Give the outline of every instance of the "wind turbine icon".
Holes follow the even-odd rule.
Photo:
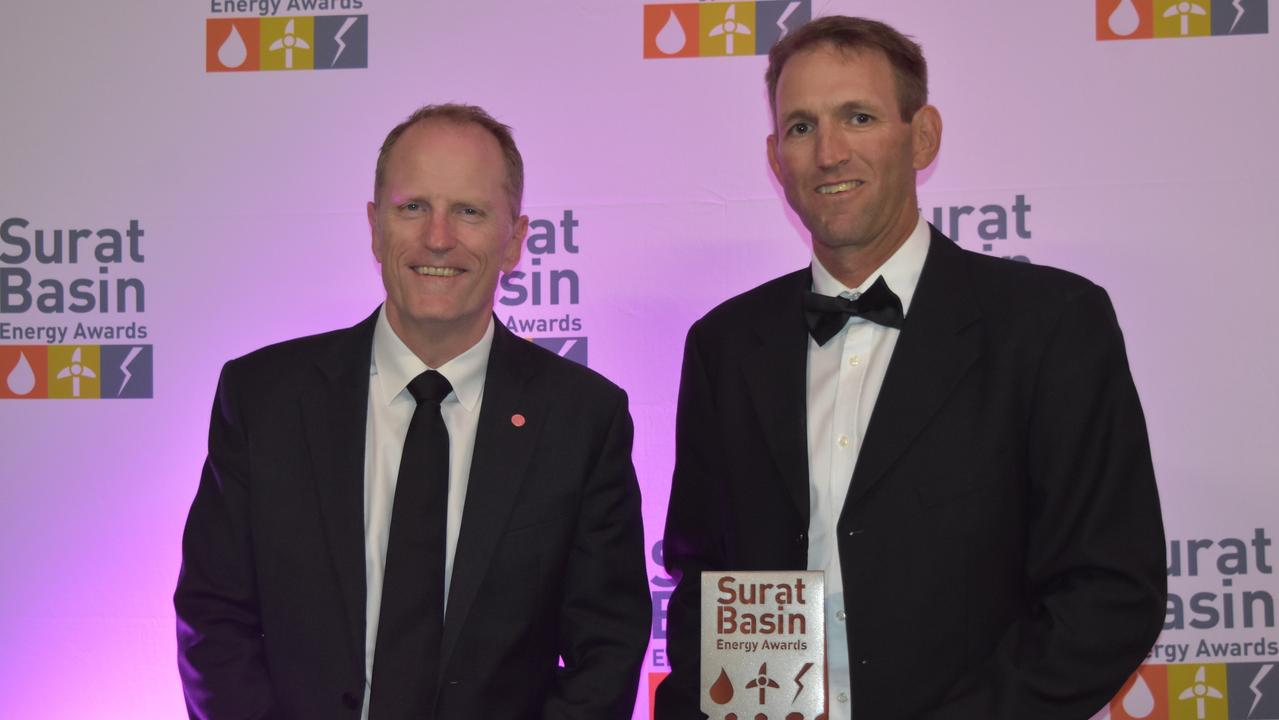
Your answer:
[[[1184,1],[1175,4],[1166,9],[1162,15],[1165,18],[1169,18],[1180,15],[1180,33],[1183,37],[1189,34],[1189,20],[1191,15],[1207,15],[1206,11],[1200,4]]]
[[[290,17],[284,29],[284,37],[275,40],[268,48],[272,51],[284,50],[285,60],[285,69],[292,69],[293,65],[293,51],[295,47],[299,49],[310,49],[309,44],[301,37],[295,35],[295,20]]]
[[[746,684],[744,688],[758,688],[759,696],[759,704],[765,704],[766,700],[766,691],[770,688],[779,688],[779,684],[767,675],[767,663],[763,663],[759,669],[758,676]]]
[[[724,21],[714,26],[708,33],[708,37],[725,36],[726,55],[734,55],[734,35],[741,35],[747,36],[752,35],[750,28],[743,24],[736,21],[735,16],[736,5],[731,3],[725,14]]]
[[[1205,666],[1200,666],[1194,676],[1194,684],[1183,690],[1178,696],[1178,700],[1196,700],[1197,720],[1206,720],[1205,698],[1222,699],[1223,695],[1219,690],[1206,684],[1206,670]]]
[[[90,368],[82,364],[82,348],[76,347],[72,354],[69,366],[65,367],[59,371],[56,377],[59,379],[65,379],[70,378],[72,383],[72,397],[80,397],[80,381],[81,377],[88,378],[97,378],[96,373]]]

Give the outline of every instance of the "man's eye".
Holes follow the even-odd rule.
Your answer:
[[[869,124],[873,119],[871,116],[865,113],[855,113],[850,117],[851,122],[856,125],[862,125]]]
[[[790,128],[789,133],[792,135],[804,135],[809,133],[813,130],[811,124],[804,122],[794,123]]]
[[[404,212],[415,213],[422,210],[422,205],[418,202],[408,202],[401,205],[399,209]]]

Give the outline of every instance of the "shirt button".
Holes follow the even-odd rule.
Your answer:
[[[854,367],[859,365],[861,360],[858,355],[854,355],[849,357],[848,362],[849,365]]]
[[[842,448],[848,446],[849,442],[849,437],[841,435],[838,439],[838,445]]]
[[[844,692],[840,692],[837,696],[837,700],[841,703],[848,703],[848,695]]]
[[[838,610],[835,615],[836,619],[841,622],[845,621],[846,617],[846,614],[844,610]]]

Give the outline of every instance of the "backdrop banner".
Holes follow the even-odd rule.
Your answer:
[[[1279,633],[1276,629],[1279,457],[1272,445],[1279,405],[1279,337],[1270,285],[1279,266],[1279,238],[1268,216],[1278,195],[1279,50],[1265,0],[1121,0],[957,3],[938,0],[760,0],[756,2],[313,0],[40,1],[6,3],[0,70],[4,99],[0,169],[0,717],[129,719],[183,717],[172,604],[184,518],[198,483],[215,383],[222,362],[273,341],[355,324],[382,300],[365,211],[384,134],[421,104],[455,101],[479,104],[513,128],[527,165],[526,211],[533,220],[522,262],[499,286],[495,312],[513,331],[607,375],[630,393],[649,547],[654,625],[634,717],[649,718],[652,689],[667,671],[665,609],[673,583],[662,570],[660,541],[673,463],[674,407],[685,331],[717,302],[809,262],[807,234],[786,205],[764,155],[771,122],[763,79],[768,47],[810,17],[851,13],[885,20],[922,42],[945,129],[940,158],[919,176],[922,214],[967,249],[1080,272],[1111,292],[1148,420],[1168,536],[1170,593],[1165,631],[1143,668],[1099,718],[1279,718]]]

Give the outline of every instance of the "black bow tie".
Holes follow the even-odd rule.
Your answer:
[[[810,334],[819,346],[823,345],[841,330],[850,316],[857,316],[887,327],[900,329],[903,325],[904,315],[900,298],[888,287],[882,275],[856,300],[826,296],[811,292],[805,293],[803,300],[804,311]]]

